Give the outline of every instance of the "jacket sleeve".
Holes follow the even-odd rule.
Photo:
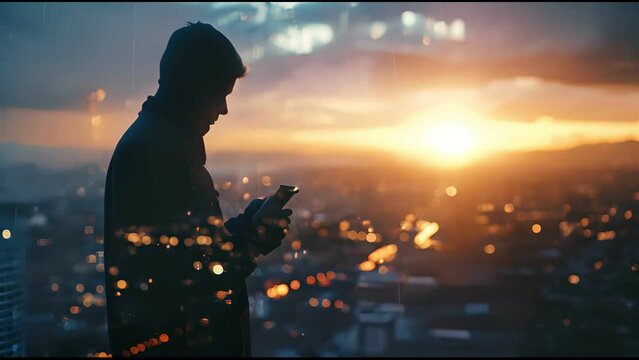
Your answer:
[[[192,186],[188,165],[177,153],[155,148],[132,148],[114,169],[113,184],[117,199],[117,208],[121,215],[120,226],[115,232],[113,240],[117,245],[118,261],[118,271],[107,285],[123,294],[164,294],[179,291],[184,294],[193,293],[199,294],[231,290],[255,270],[256,264],[248,248],[250,234],[243,232],[231,234],[224,228],[221,214],[194,214],[189,209],[193,209]]]

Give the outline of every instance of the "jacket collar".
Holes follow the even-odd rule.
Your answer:
[[[171,140],[175,140],[176,144],[183,147],[189,157],[194,160],[196,164],[204,165],[206,162],[206,155],[204,141],[203,137],[194,133],[184,126],[185,116],[181,116],[176,112],[172,110],[172,105],[159,101],[155,96],[148,96],[146,101],[143,103],[141,111],[137,114],[143,119],[147,118],[148,126],[159,130],[171,137]],[[152,115],[147,117],[146,115]]]

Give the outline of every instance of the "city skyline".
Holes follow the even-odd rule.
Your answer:
[[[364,2],[88,3],[43,3],[0,3],[0,169],[0,355],[97,357],[153,355],[209,329],[228,322],[186,306],[186,324],[138,331],[121,344],[111,345],[106,307],[149,296],[202,298],[207,311],[248,304],[253,356],[629,356],[639,354],[639,132],[639,3],[368,3]],[[230,39],[249,68],[247,77],[239,79],[227,101],[229,110],[204,137],[204,155],[198,150],[197,173],[207,180],[204,184],[176,186],[160,192],[184,200],[193,189],[193,202],[176,210],[169,227],[128,226],[110,233],[110,190],[133,187],[123,208],[144,216],[171,207],[170,196],[142,200],[157,179],[179,182],[180,167],[162,168],[152,174],[138,173],[156,160],[136,160],[136,149],[122,154],[133,166],[113,167],[115,145],[157,86],[160,59],[171,34],[189,21],[210,23]],[[282,183],[300,188],[285,206],[293,211],[285,238],[245,276],[247,294],[217,281],[242,269],[233,265],[242,244],[224,241],[226,219],[246,217],[251,199],[271,196]],[[119,314],[132,319],[145,312],[134,307]],[[119,246],[121,262],[113,263],[109,250]],[[125,183],[113,181],[114,167]],[[140,323],[153,322],[159,309]],[[156,162],[171,163],[164,154]]]

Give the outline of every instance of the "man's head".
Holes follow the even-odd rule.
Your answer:
[[[228,111],[225,97],[232,92],[236,79],[245,76],[247,69],[235,48],[227,38],[209,24],[198,22],[189,24],[175,31],[170,38],[160,63],[160,89],[163,97],[186,112],[186,121],[193,123],[183,125],[194,126],[199,135],[204,135],[220,115],[225,115]]]

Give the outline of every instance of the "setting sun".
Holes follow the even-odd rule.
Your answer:
[[[473,143],[473,138],[471,132],[464,126],[457,124],[443,124],[434,128],[429,135],[430,139],[430,143],[434,150],[445,155],[460,155],[466,153],[471,147]]]

